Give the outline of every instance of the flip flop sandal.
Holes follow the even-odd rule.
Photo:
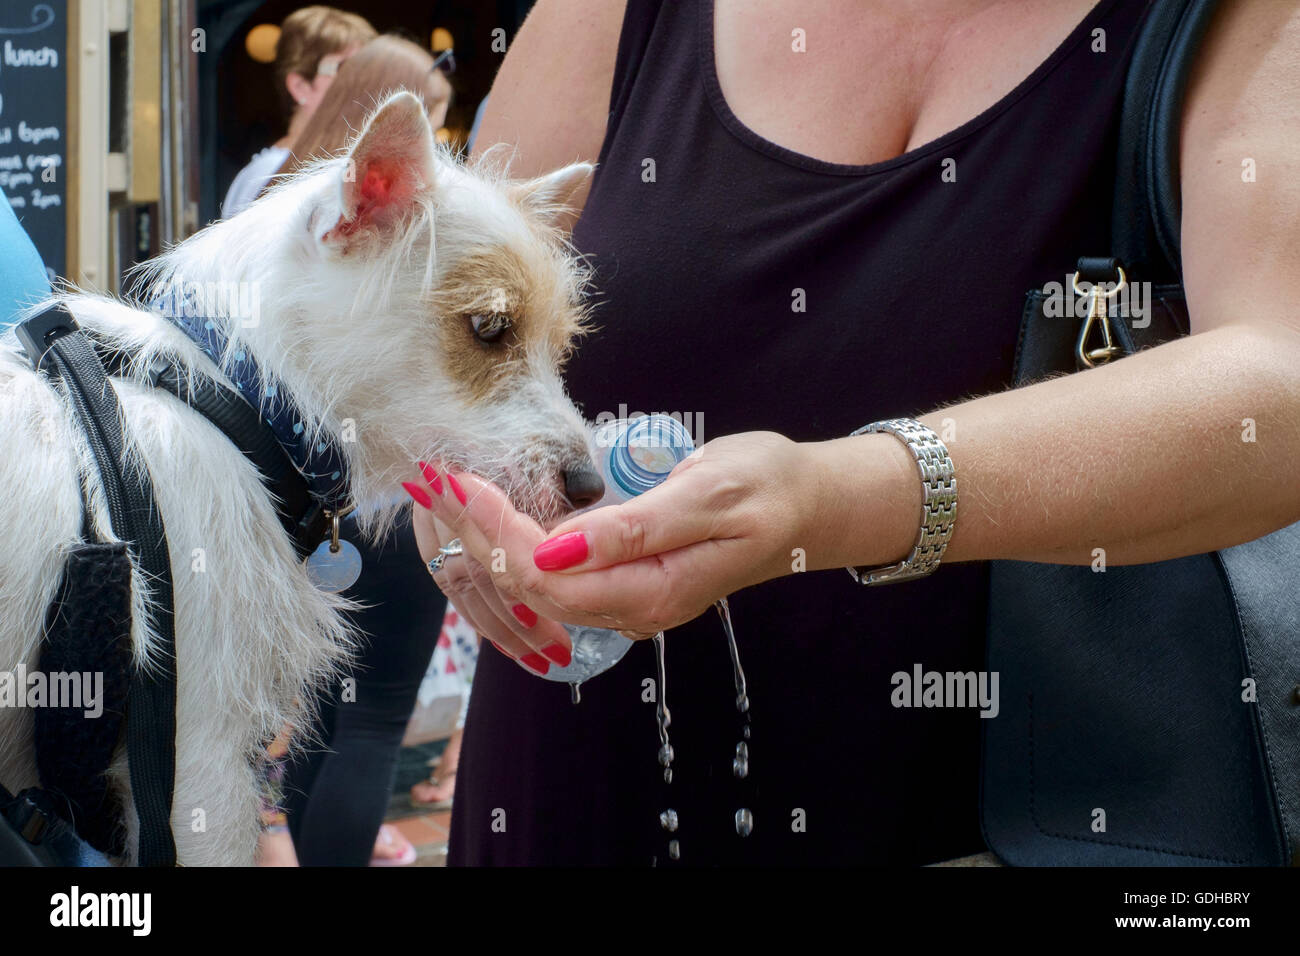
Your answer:
[[[407,839],[394,827],[385,823],[381,827],[377,836],[377,842],[381,842],[389,846],[404,844],[401,854],[397,857],[385,858],[372,855],[369,865],[376,867],[405,866],[415,862],[417,856],[417,852],[413,844]]]
[[[452,797],[433,801],[420,801],[411,795],[410,802],[412,808],[429,811],[443,810],[451,808],[453,801]],[[457,774],[454,767],[449,773],[436,778],[431,775],[426,782],[434,786],[439,786],[446,781],[453,780]]]

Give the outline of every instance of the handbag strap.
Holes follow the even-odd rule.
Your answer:
[[[1183,102],[1195,55],[1217,6],[1217,0],[1153,0],[1137,39],[1127,75],[1120,124],[1112,214],[1111,256],[1149,281],[1181,282],[1180,230],[1181,218],[1180,169],[1180,134]]]

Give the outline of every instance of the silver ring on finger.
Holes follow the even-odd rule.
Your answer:
[[[440,572],[448,558],[463,555],[463,546],[461,540],[457,538],[440,547],[438,553],[426,564],[431,575]]]

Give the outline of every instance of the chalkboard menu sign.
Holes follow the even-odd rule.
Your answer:
[[[66,46],[67,32],[67,0],[47,0],[37,3],[26,0],[5,0],[0,5],[0,187],[52,274],[64,274],[67,225],[67,133],[66,124],[67,80]]]

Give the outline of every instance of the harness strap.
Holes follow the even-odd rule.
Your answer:
[[[277,516],[301,559],[310,555],[326,536],[329,520],[324,503],[313,492],[271,427],[244,396],[205,374],[188,375],[171,363],[161,361],[149,370],[148,379],[153,386],[163,389],[204,416],[258,469],[274,498]],[[97,346],[99,356],[108,375],[123,375],[131,358],[130,354]]]
[[[145,579],[150,581],[158,642],[158,666],[133,670],[127,705],[127,740],[132,790],[140,822],[139,861],[142,866],[175,864],[175,848],[170,823],[175,767],[175,713],[176,691],[174,608],[170,562],[164,526],[155,503],[147,470],[123,469],[125,443],[120,408],[107,376],[125,376],[133,355],[102,345],[80,331],[73,316],[60,303],[16,327],[16,333],[34,366],[61,380],[96,461],[115,536],[128,544]],[[204,373],[189,374],[163,359],[148,370],[147,381],[198,411],[225,435],[258,470],[275,500],[277,515],[300,557],[310,556],[324,538],[329,524],[328,500],[315,491],[273,427],[243,395]],[[84,657],[83,649],[67,649]]]
[[[17,327],[16,332],[34,366],[60,379],[96,461],[114,533],[132,549],[137,567],[150,588],[152,622],[157,641],[149,665],[133,668],[128,700],[127,741],[131,787],[139,821],[139,863],[143,866],[174,866],[175,845],[170,823],[174,785],[176,678],[174,603],[170,560],[163,521],[158,510],[146,468],[124,468],[126,446],[120,404],[92,345],[65,307],[57,305]]]
[[[111,785],[109,772],[126,726],[133,669],[132,646],[132,564],[128,546],[122,541],[103,542],[94,530],[66,551],[59,591],[49,606],[37,666],[48,682],[49,698],[33,712],[33,738],[40,785],[54,799],[52,804],[85,842],[110,856],[121,857],[126,851],[123,805]]]

